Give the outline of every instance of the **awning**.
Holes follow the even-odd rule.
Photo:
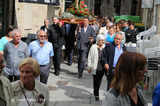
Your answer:
[[[19,0],[19,2],[23,2],[32,3],[45,4],[56,5],[60,5],[59,0]]]

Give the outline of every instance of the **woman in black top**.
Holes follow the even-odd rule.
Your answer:
[[[126,39],[126,43],[132,42],[130,43],[136,43],[136,37],[138,33],[138,29],[136,28],[134,28],[134,24],[135,23],[131,22],[129,24],[129,30],[128,28],[125,32]]]

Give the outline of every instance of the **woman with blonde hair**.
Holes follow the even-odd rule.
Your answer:
[[[20,76],[20,80],[16,81],[12,83],[11,82],[12,86],[13,94],[17,101],[16,102],[17,106],[49,106],[49,91],[47,86],[36,80],[34,79],[37,78],[39,76],[40,72],[40,67],[37,61],[38,60],[36,60],[32,58],[26,58],[21,62],[19,66]]]
[[[147,66],[146,68],[147,61],[146,57],[143,55],[139,53],[127,52],[126,50],[120,57],[116,65],[115,70],[114,78],[111,84],[110,89],[106,94],[105,92],[105,98],[102,106],[147,106],[147,103],[144,96],[142,89],[137,83],[144,80],[144,73],[148,72],[147,71]]]

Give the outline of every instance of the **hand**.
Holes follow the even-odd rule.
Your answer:
[[[91,73],[91,69],[88,69],[88,73]]]
[[[107,73],[109,73],[109,65],[106,63],[104,66],[105,69],[107,69]]]
[[[81,27],[79,27],[79,32],[81,32]]]
[[[93,37],[89,37],[90,42],[92,43],[93,41]]]
[[[58,24],[60,28],[62,25],[62,23],[60,22]]]

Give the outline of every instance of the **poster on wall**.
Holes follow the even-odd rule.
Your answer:
[[[156,4],[160,4],[160,0],[156,0]]]
[[[44,4],[58,5],[60,4],[59,1],[59,0],[19,0],[19,2],[35,3]]]
[[[140,7],[145,8],[153,8],[153,0],[142,0],[142,6]]]

